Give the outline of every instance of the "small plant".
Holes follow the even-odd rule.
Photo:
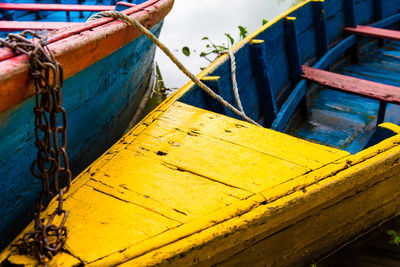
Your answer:
[[[227,42],[226,43],[219,44],[215,44],[210,38],[206,36],[201,39],[203,41],[207,41],[206,45],[206,49],[200,53],[200,57],[204,58],[211,63],[213,59],[214,58],[210,58],[211,55],[219,57],[224,51],[228,50],[234,45],[235,41],[231,34],[227,33],[224,33]],[[247,27],[246,27],[239,25],[237,27],[239,31],[239,35],[238,40],[240,41],[247,37],[249,33],[248,32]],[[182,52],[184,55],[189,57],[191,54],[190,48],[186,46],[182,47]],[[268,20],[264,19],[262,21],[262,25],[268,23]]]
[[[235,43],[235,39],[228,33],[224,33],[225,36],[227,40],[227,44],[223,43],[221,44],[217,44],[213,43],[209,37],[203,37],[202,40],[208,42],[206,45],[206,51],[203,51],[199,54],[201,55],[199,56],[204,58],[210,62],[212,62],[212,60],[208,57],[211,55],[219,56],[220,55],[225,51],[230,49],[233,45]],[[248,34],[247,28],[243,26],[238,26],[239,32],[239,41],[244,39]]]
[[[391,240],[389,242],[390,244],[395,245],[400,245],[400,236],[398,232],[394,230],[387,230],[386,232],[390,237],[391,235]]]
[[[242,26],[238,26],[238,28],[240,32],[239,35],[240,33],[239,37],[240,35],[240,40],[244,39],[248,34],[247,28]]]

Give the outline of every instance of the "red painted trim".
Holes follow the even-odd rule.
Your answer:
[[[66,29],[62,29],[50,34],[49,48],[63,67],[65,78],[68,78],[114,52],[141,35],[138,31],[123,22],[115,20],[111,18],[103,18]],[[34,88],[28,72],[28,58],[24,55],[16,55],[11,53],[9,49],[3,48],[0,51],[0,70],[0,112],[8,109],[28,98],[34,94]],[[152,27],[158,23],[168,14],[172,7],[174,0],[149,0],[144,3],[128,9],[122,12],[135,18],[143,25],[148,28]]]
[[[337,90],[361,96],[369,98],[383,101],[391,103],[400,104],[400,87],[397,87],[383,84],[365,80],[318,69],[303,65],[302,67],[303,71],[303,77],[324,86]]]
[[[28,21],[0,21],[0,31],[22,31],[27,29],[34,30],[44,30],[42,29],[51,30],[55,30],[63,28],[70,27],[75,25],[79,25],[81,23],[63,22],[48,22]]]
[[[400,31],[392,30],[385,29],[367,26],[358,25],[356,28],[345,28],[345,31],[350,33],[355,34],[372,37],[386,39],[391,40],[400,41]]]
[[[50,36],[49,45],[58,41],[80,33],[84,31],[90,30],[113,21],[113,18],[104,18],[82,24],[80,26],[68,28],[60,32],[54,33],[54,35]],[[134,5],[133,7],[123,11],[126,15],[131,15],[147,8],[154,5],[155,8],[159,8],[155,4],[162,2],[171,2],[171,9],[174,0],[150,0],[138,5]],[[2,61],[17,55],[7,48],[0,48],[0,61]],[[0,110],[1,112],[1,107]]]
[[[92,11],[97,12],[109,10],[114,10],[115,6],[107,5],[79,5],[57,4],[24,4],[4,3],[0,3],[0,10],[14,10],[37,11],[41,11],[45,10],[50,11]]]

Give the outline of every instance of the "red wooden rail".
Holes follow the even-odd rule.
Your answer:
[[[68,27],[81,24],[82,23],[64,22],[51,22],[29,21],[0,21],[0,31],[5,31],[3,32],[12,31],[22,31],[27,29],[34,30],[56,30],[62,28]]]
[[[302,65],[303,73],[303,77],[324,86],[337,90],[345,92],[354,94],[365,97],[391,103],[400,104],[400,87],[392,86],[370,81],[344,75],[338,74],[323,70],[317,69],[308,66]]]
[[[400,41],[400,31],[392,30],[385,29],[367,26],[366,26],[359,25],[354,28],[345,28],[345,31],[355,34],[372,37],[386,39],[391,40]]]
[[[97,12],[109,10],[114,10],[115,6],[109,5],[79,5],[57,4],[22,4],[4,3],[0,3],[0,10],[14,10],[37,11],[92,11]]]

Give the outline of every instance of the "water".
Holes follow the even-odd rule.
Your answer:
[[[263,19],[270,20],[286,10],[299,1],[293,0],[200,0],[176,0],[172,10],[166,18],[160,38],[163,43],[172,50],[177,57],[192,73],[197,74],[201,71],[201,68],[211,64],[205,59],[200,57],[200,53],[206,50],[206,46],[207,42],[201,39],[206,36],[216,44],[227,44],[227,39],[223,33],[229,33],[235,40],[235,42],[239,41],[239,31],[237,27],[240,25],[246,27],[249,33],[250,33],[262,26]],[[156,60],[158,63],[166,88],[176,89],[181,87],[190,80],[181,73],[168,57],[158,50],[156,54]],[[191,54],[188,58],[181,51],[184,46],[189,47]]]

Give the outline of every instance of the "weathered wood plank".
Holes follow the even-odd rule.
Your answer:
[[[130,146],[117,154],[110,163],[104,166],[100,171],[92,172],[90,180],[85,184],[95,189],[113,196],[127,202],[132,203],[178,222],[182,223],[187,222],[207,213],[231,205],[235,202],[249,197],[254,194],[238,188],[225,185],[216,181],[215,177],[211,179],[186,171],[180,169],[163,161],[163,155],[150,156],[143,156],[145,147],[137,146]]]
[[[398,175],[394,175],[373,187],[363,190],[356,194],[324,209],[319,212],[314,211],[302,221],[297,222],[289,226],[284,230],[259,240],[251,245],[250,244],[241,251],[233,256],[219,263],[220,266],[239,266],[244,264],[255,266],[305,266],[311,263],[315,259],[341,245],[348,240],[357,236],[370,228],[382,222],[382,219],[388,219],[398,212],[400,205],[396,199],[400,196],[399,191],[393,188],[399,186]],[[353,207],[366,207],[356,209]],[[312,251],[316,253],[309,253]]]
[[[307,90],[307,83],[305,80],[301,80],[294,89],[291,93],[290,95],[283,105],[276,118],[272,125],[272,129],[279,131],[283,131],[289,120],[297,108],[299,104],[304,98],[306,94]]]
[[[369,98],[383,101],[398,104],[400,104],[400,88],[383,84],[352,77],[322,70],[303,65],[303,77],[317,83],[331,88],[337,90],[358,95]]]
[[[142,149],[142,155],[154,157],[168,165],[183,172],[189,172],[231,187],[238,188],[254,193],[256,193],[274,184],[279,183],[308,172],[310,169],[293,162],[288,161],[284,159],[272,156],[266,153],[245,147],[238,144],[225,141],[223,139],[209,136],[199,131],[194,127],[188,131],[180,125],[178,127],[160,120],[148,127],[147,131],[136,139],[137,142],[128,145],[128,149],[137,150]],[[268,168],[264,167],[268,164]]]
[[[384,14],[383,1],[385,0],[374,0],[373,5],[374,3],[374,16],[376,21],[382,20],[384,18]]]
[[[115,6],[111,5],[86,5],[52,4],[40,4],[36,3],[32,4],[25,4],[19,3],[21,4],[9,3],[0,3],[0,10],[14,10],[37,11],[90,11],[97,12],[109,10],[114,10]]]
[[[389,27],[400,21],[400,12],[389,17],[383,19],[378,22],[375,23],[369,26],[371,26],[380,28],[384,28]]]
[[[0,21],[0,31],[10,32],[15,31],[22,31],[27,29],[34,30],[56,30],[64,28],[79,25],[83,23],[65,22],[53,22],[31,21]]]
[[[106,192],[93,188],[89,184],[81,187],[78,191],[64,202],[64,208],[69,211],[68,225],[69,237],[67,244],[68,249],[72,255],[80,255],[79,258],[87,262],[93,261],[113,251],[115,252],[120,251],[130,245],[137,243],[162,232],[180,225],[180,223],[155,212],[142,207],[133,202],[126,201]]]
[[[329,49],[328,37],[327,32],[326,25],[327,21],[326,20],[325,9],[326,5],[325,2],[321,2],[317,1],[319,2],[313,2],[314,7],[314,23],[316,30],[315,32],[318,49],[318,57],[321,57],[326,54],[326,53]]]
[[[331,64],[337,60],[346,50],[353,46],[357,43],[357,39],[355,35],[351,35],[338,43],[325,54],[314,66],[316,68],[325,69]],[[396,23],[400,20],[400,14],[396,14],[392,16],[384,19],[371,25],[372,26],[382,28],[388,27]],[[351,5],[351,1],[350,0],[348,4]],[[332,4],[335,2],[327,2]],[[329,12],[326,9],[325,12]]]
[[[308,174],[290,181],[285,185],[280,185],[263,193],[267,199],[266,203],[255,208],[247,213],[200,232],[194,235],[127,262],[127,266],[135,264],[140,265],[155,265],[159,264],[179,266],[198,264],[209,266],[218,263],[225,263],[230,266],[235,265],[233,262],[247,265],[251,262],[263,266],[278,265],[291,266],[325,252],[344,240],[351,238],[354,233],[364,230],[386,216],[388,217],[397,212],[399,205],[398,199],[399,194],[395,189],[399,184],[397,167],[391,164],[398,161],[399,146],[393,147],[393,140],[387,142],[379,148],[352,156],[341,162],[337,162],[320,170]],[[390,150],[377,156],[376,151],[386,148]],[[283,195],[277,199],[267,197],[277,196],[282,188]],[[310,185],[302,183],[309,179]],[[360,208],[354,209],[355,205]]]
[[[297,84],[301,78],[301,64],[300,59],[299,44],[296,27],[296,23],[297,17],[285,17],[285,32],[287,48],[287,52],[289,60],[289,70],[291,78],[292,84]]]
[[[199,88],[200,89],[197,89],[201,91],[201,95],[204,100],[205,103],[207,104],[206,109],[209,110],[222,114],[226,114],[232,111],[225,107],[223,105]],[[209,87],[212,91],[218,95],[221,95],[221,91],[227,90],[225,89],[226,85],[225,84],[221,82],[220,76],[206,76],[201,79],[202,82]]]
[[[259,40],[253,39],[250,43],[250,53],[252,64],[253,71],[255,76],[257,88],[259,93],[260,104],[264,120],[263,127],[269,128],[276,117],[277,111],[277,105],[276,101],[275,96],[273,96],[272,88],[268,71],[266,49],[264,40]]]
[[[350,33],[365,36],[377,38],[387,39],[389,40],[400,41],[400,31],[386,29],[368,26],[358,25],[354,28],[348,27],[344,30]]]
[[[356,12],[355,8],[356,4],[356,0],[348,0],[344,1],[344,6],[345,18],[346,26],[350,27],[354,27],[356,23]]]
[[[163,115],[159,120],[165,122],[171,127],[178,127],[183,131],[200,133],[212,138],[221,140],[268,155],[314,169],[319,167],[327,163],[348,155],[348,153],[344,151],[316,144],[268,129],[263,129],[248,123],[238,121],[228,117],[208,112],[185,104],[180,102],[175,102]]]

